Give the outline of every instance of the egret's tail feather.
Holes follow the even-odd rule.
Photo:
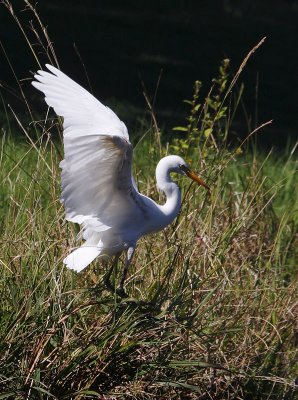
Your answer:
[[[63,261],[69,269],[73,269],[77,272],[79,272],[86,268],[100,253],[101,252],[101,248],[97,246],[90,246],[86,245],[88,246],[83,246],[77,249],[67,256]]]

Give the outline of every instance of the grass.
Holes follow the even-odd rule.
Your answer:
[[[295,343],[297,310],[295,306],[297,298],[297,186],[296,161],[290,153],[287,157],[241,155],[234,159],[213,180],[211,198],[204,191],[181,180],[185,196],[181,213],[177,221],[163,232],[141,239],[126,288],[132,298],[124,302],[105,290],[101,280],[104,270],[97,261],[84,273],[77,275],[65,269],[61,261],[70,247],[75,245],[75,227],[63,221],[64,212],[59,202],[59,147],[50,140],[39,139],[35,144],[16,141],[10,137],[3,137],[1,145],[1,198],[2,202],[1,249],[1,345],[0,376],[1,398],[48,398],[69,399],[92,398],[250,398],[294,398],[294,380],[297,373]],[[151,163],[140,170],[137,176],[141,191],[158,199],[153,178],[155,155],[153,151]],[[142,165],[144,151],[148,150],[149,141],[145,140],[136,147],[135,165]],[[214,172],[221,167],[213,165]]]
[[[217,80],[207,99],[200,104],[198,82],[186,128],[178,128],[187,135],[166,145],[154,119],[155,128],[143,134],[135,145],[135,175],[141,192],[161,202],[163,197],[155,189],[154,168],[160,157],[173,150],[186,158],[212,188],[211,194],[183,179],[178,180],[184,194],[181,212],[176,221],[164,231],[141,239],[125,287],[131,298],[122,300],[105,289],[102,280],[105,269],[97,260],[84,273],[76,274],[66,269],[61,261],[76,243],[77,227],[64,221],[64,210],[59,201],[60,189],[59,162],[62,158],[62,145],[55,132],[61,133],[60,126],[47,117],[45,123],[24,125],[19,122],[23,136],[16,140],[13,128],[2,129],[0,161],[0,266],[1,270],[0,291],[1,296],[0,329],[0,399],[216,399],[294,399],[297,392],[297,226],[298,222],[297,161],[293,147],[281,154],[274,153],[266,154],[240,146],[235,150],[227,147],[227,135],[235,112],[226,106],[228,93],[234,90],[235,78],[229,80],[227,69],[222,69],[221,79]],[[37,120],[30,102],[21,92],[33,121]],[[123,259],[113,277],[119,281]],[[248,59],[249,55],[236,74],[237,79]],[[53,47],[46,46],[54,59]],[[149,109],[155,116],[148,98]]]

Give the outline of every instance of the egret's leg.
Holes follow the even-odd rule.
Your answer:
[[[105,285],[109,291],[115,292],[115,288],[113,284],[111,284],[110,279],[112,273],[115,268],[116,267],[121,253],[117,253],[119,254],[116,254],[110,268],[109,268],[108,272],[104,275],[103,280]]]
[[[121,279],[120,284],[117,290],[117,294],[122,297],[128,297],[124,290],[124,285],[126,278],[128,270],[130,263],[131,263],[135,248],[133,247],[129,247],[127,251],[127,252],[124,269],[123,268],[123,273]]]

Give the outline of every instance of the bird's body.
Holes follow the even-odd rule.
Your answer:
[[[166,204],[159,205],[149,198],[139,193],[132,174],[132,158],[133,150],[126,127],[113,111],[103,105],[87,91],[53,66],[47,65],[50,72],[39,71],[32,83],[36,88],[44,93],[47,104],[52,107],[58,115],[64,117],[64,146],[65,158],[60,165],[62,169],[62,193],[61,200],[65,206],[67,220],[81,225],[81,237],[86,242],[65,258],[64,263],[70,268],[79,272],[89,265],[98,256],[108,256],[117,255],[128,249],[127,267],[130,261],[138,240],[142,236],[162,229],[173,221],[179,212],[181,201],[180,190],[170,177],[171,172],[187,175],[200,184],[207,187],[188,167],[185,161],[180,156],[167,156],[160,160],[156,169],[157,187],[166,194]]]
[[[86,241],[84,245],[73,252],[64,260],[67,266],[79,272],[89,264],[93,259],[99,255],[104,256],[110,256],[115,255],[131,247],[135,248],[139,238],[147,234],[161,230],[172,222],[178,214],[180,208],[181,198],[179,188],[174,182],[169,183],[170,189],[163,187],[168,194],[167,201],[164,205],[159,205],[150,198],[139,193],[136,194],[134,190],[129,188],[127,193],[130,198],[129,201],[136,205],[136,209],[134,214],[126,212],[124,208],[119,208],[120,200],[117,195],[112,196],[111,200],[105,209],[106,219],[104,214],[101,221],[105,226],[98,226],[98,221],[93,218],[85,220],[82,224],[83,228],[82,237]],[[113,217],[117,222],[107,229],[106,228],[110,222],[109,215],[113,215]],[[72,222],[76,222],[76,219],[67,218]],[[81,253],[84,259],[78,258]],[[119,187],[115,190],[122,190]],[[160,177],[157,181],[161,181]],[[169,156],[174,158],[175,156]]]

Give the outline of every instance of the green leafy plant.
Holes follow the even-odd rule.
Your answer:
[[[217,141],[217,145],[222,143],[226,139],[228,122],[228,108],[224,103],[228,80],[228,68],[230,63],[229,59],[224,59],[220,65],[218,77],[212,80],[213,84],[205,100],[200,98],[200,92],[202,85],[201,81],[196,81],[194,85],[194,92],[192,100],[184,100],[184,102],[190,106],[190,113],[187,119],[187,125],[174,127],[173,130],[183,133],[183,137],[177,138],[173,141],[172,147],[173,151],[179,151],[183,150],[185,154],[190,150],[202,148],[200,147],[213,146]]]

